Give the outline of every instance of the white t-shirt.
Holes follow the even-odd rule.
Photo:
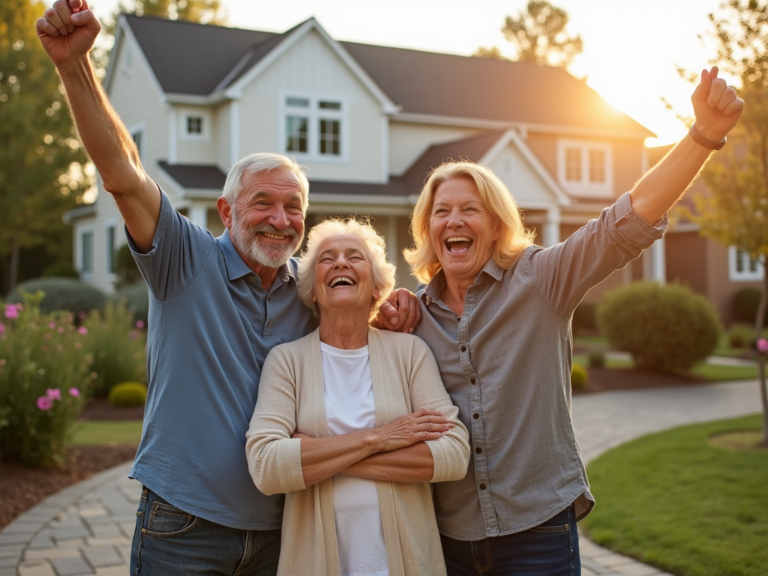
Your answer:
[[[333,477],[333,496],[339,556],[342,576],[389,576],[377,490],[375,481],[338,474]],[[338,435],[375,427],[374,400],[368,346],[355,350],[338,349],[321,342],[322,361],[327,422],[331,435]]]

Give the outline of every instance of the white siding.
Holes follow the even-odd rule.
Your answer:
[[[392,176],[401,176],[431,145],[444,143],[469,137],[484,131],[480,129],[401,122],[389,122],[389,171]]]
[[[259,151],[283,152],[279,137],[282,120],[280,109],[281,99],[287,94],[339,98],[346,106],[346,138],[342,143],[347,158],[322,160],[299,159],[311,179],[365,182],[382,182],[382,111],[379,103],[317,33],[312,31],[293,46],[245,89],[240,105],[240,157]]]
[[[216,155],[215,150],[217,141],[215,137],[215,117],[214,110],[210,107],[175,106],[177,130],[175,136],[177,140],[177,164],[211,164]],[[201,135],[193,136],[187,135],[186,116],[196,116],[202,118],[203,124],[203,131]]]
[[[556,207],[556,201],[548,186],[537,172],[519,151],[514,144],[510,143],[498,154],[493,158],[489,159],[489,167],[502,179],[512,193],[521,208],[531,208]]]
[[[226,102],[215,109],[214,118],[214,144],[215,148],[214,153],[209,160],[215,162],[224,172],[228,172],[231,167],[230,156],[230,120],[230,103]]]

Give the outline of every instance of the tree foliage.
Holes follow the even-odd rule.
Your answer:
[[[76,206],[78,200],[88,187],[89,182],[82,169],[85,155],[74,132],[56,71],[35,36],[35,22],[46,7],[35,0],[4,0],[0,5],[0,256],[5,266],[6,290],[12,289],[17,280],[21,250],[48,244],[53,251],[72,231],[62,223],[62,213]]]
[[[203,24],[224,24],[226,19],[220,0],[121,0],[115,17],[121,13],[129,13],[141,16],[152,16],[162,18],[195,22]]]
[[[708,190],[693,197],[698,211],[690,217],[700,225],[701,233],[727,246],[734,246],[768,265],[768,2],[764,0],[724,0],[719,13],[708,16],[714,27],[718,47],[716,63],[726,72],[738,78],[741,84],[740,95],[745,100],[745,109],[735,134],[729,136],[730,142],[706,167],[702,175]],[[762,395],[764,412],[764,443],[768,446],[768,395],[765,388],[765,373],[764,356],[761,356],[760,366]],[[759,337],[768,305],[768,272],[766,272],[761,303],[754,322]]]
[[[513,43],[516,50],[516,56],[512,59],[516,61],[567,68],[576,56],[583,51],[583,42],[580,35],[572,36],[565,31],[569,18],[565,10],[556,7],[544,0],[529,0],[525,11],[520,11],[517,17],[507,16],[502,30],[507,40]],[[488,58],[503,58],[498,48],[479,48],[475,55]]]

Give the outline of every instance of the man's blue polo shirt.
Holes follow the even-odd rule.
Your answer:
[[[265,292],[257,275],[250,270],[233,245],[227,231],[217,239],[175,211],[166,195],[162,193],[161,212],[151,251],[141,255],[129,238],[129,244],[150,292],[148,347],[148,368],[149,386],[142,437],[131,476],[173,505],[195,516],[237,529],[269,530],[281,527],[283,496],[265,496],[256,489],[247,469],[245,437],[256,401],[262,365],[271,347],[303,337],[318,326],[312,312],[300,301],[296,287],[296,259],[283,266],[271,288]]]

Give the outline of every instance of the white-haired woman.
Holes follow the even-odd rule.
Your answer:
[[[429,344],[437,359],[446,388],[471,434],[472,458],[467,475],[462,480],[435,485],[435,507],[449,575],[580,575],[577,520],[587,515],[594,504],[571,421],[571,317],[588,290],[637,257],[665,232],[665,215],[687,187],[712,151],[725,143],[724,135],[736,124],[743,104],[713,70],[704,72],[692,99],[697,119],[688,136],[628,192],[565,241],[546,248],[534,246],[508,188],[489,169],[467,162],[446,163],[432,171],[415,206],[412,227],[416,247],[405,254],[417,278],[428,286],[420,293],[422,320],[415,332]]]
[[[319,315],[319,329],[300,340],[273,348],[263,367],[259,395],[245,444],[250,472],[257,487],[266,494],[286,493],[279,575],[421,576],[446,574],[429,484],[464,477],[469,456],[467,433],[441,381],[435,359],[424,341],[407,334],[380,331],[369,327],[369,320],[394,286],[394,266],[386,262],[384,241],[369,225],[351,221],[330,220],[313,227],[300,265],[298,285],[301,299]]]

